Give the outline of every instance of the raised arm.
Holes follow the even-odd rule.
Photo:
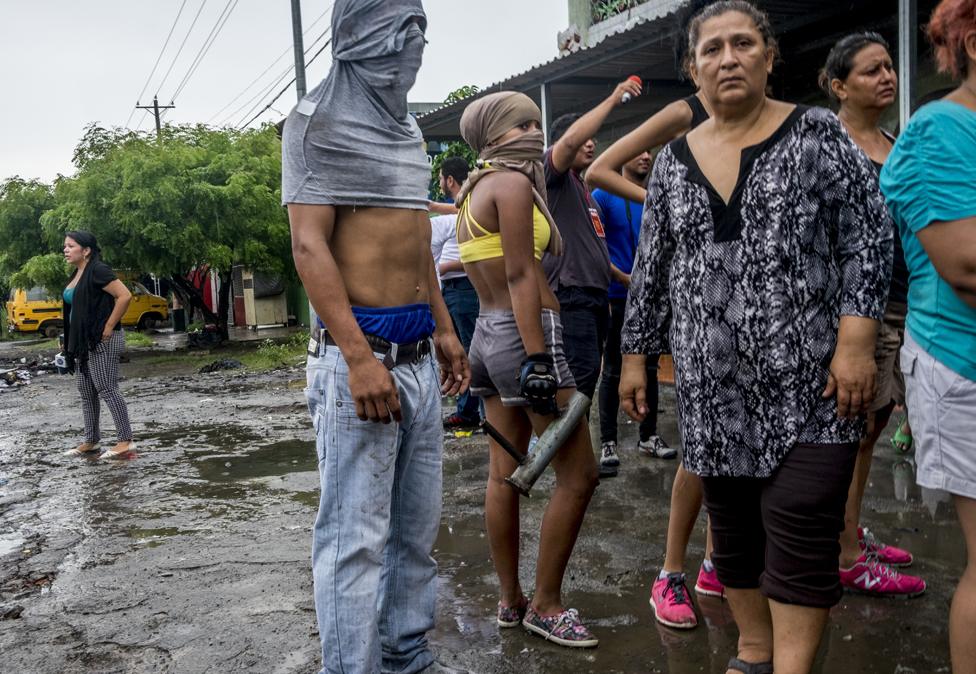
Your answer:
[[[688,104],[682,101],[675,101],[666,106],[635,129],[614,143],[597,157],[586,173],[586,181],[589,186],[602,188],[608,192],[636,202],[643,203],[647,194],[645,189],[624,178],[621,173],[623,165],[632,160],[642,153],[665,144],[690,130],[692,118],[692,112]]]
[[[571,167],[578,151],[588,141],[594,137],[612,110],[622,104],[622,96],[626,93],[633,97],[639,96],[642,87],[634,81],[626,80],[616,86],[613,92],[603,101],[594,108],[575,121],[563,135],[553,146],[551,157],[552,166],[559,173],[566,173]]]

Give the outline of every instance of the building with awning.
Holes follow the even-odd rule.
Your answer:
[[[645,82],[645,94],[613,111],[597,138],[603,146],[628,132],[670,102],[693,92],[693,84],[682,75],[680,37],[688,0],[655,0],[617,3],[628,8],[613,16],[594,22],[598,3],[585,0],[568,0],[572,25],[558,37],[563,52],[558,57],[486,87],[475,96],[420,114],[417,119],[432,154],[437,152],[441,143],[460,139],[458,122],[466,105],[479,96],[502,90],[516,90],[527,94],[541,107],[546,134],[551,121],[564,113],[588,111],[607,96],[618,82],[633,74]],[[900,101],[883,122],[891,129],[899,128],[926,95],[952,84],[937,74],[921,30],[938,0],[760,0],[755,3],[769,14],[781,51],[781,59],[775,66],[771,84],[774,97],[798,103],[825,104],[827,99],[817,86],[817,76],[833,43],[850,32],[872,30],[887,38],[900,75]]]

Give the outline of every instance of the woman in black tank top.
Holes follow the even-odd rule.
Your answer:
[[[688,630],[698,624],[684,575],[685,553],[702,505],[703,493],[700,479],[679,464],[673,483],[663,566],[652,582],[652,602],[656,620],[670,627]],[[709,119],[710,115],[701,91],[673,102],[655,114],[637,128],[613,144],[597,158],[586,174],[586,182],[591,187],[598,187],[629,200],[644,204],[647,190],[623,177],[622,166],[646,151],[663,145],[687,133]],[[721,597],[724,591],[711,564],[712,543],[710,526],[706,536],[705,558],[694,585],[697,593]],[[656,371],[657,355],[645,355],[646,385],[648,389],[657,385],[657,381],[650,381]],[[655,394],[648,392],[649,400],[655,400]],[[644,218],[652,216],[646,208]],[[656,414],[656,410],[649,410],[648,414]]]
[[[695,94],[682,99],[691,109],[692,115],[690,129],[694,129],[710,117],[698,94]]]
[[[907,551],[881,543],[870,534],[864,535],[860,524],[861,506],[870,469],[874,446],[888,423],[894,404],[905,405],[904,382],[898,366],[898,351],[903,340],[907,305],[908,273],[897,225],[894,229],[894,254],[891,283],[883,322],[880,327],[875,354],[877,369],[877,396],[869,407],[866,431],[860,442],[852,486],[848,496],[839,562],[842,584],[849,589],[877,596],[913,596],[925,589],[923,579],[894,571],[891,566],[905,566],[912,562],[912,555]],[[895,103],[898,81],[886,40],[876,33],[866,32],[846,36],[832,48],[820,77],[820,85],[831,99],[839,104],[838,116],[852,139],[879,173],[894,144],[894,137],[880,126],[880,118]],[[871,554],[876,555],[881,567],[872,563]]]

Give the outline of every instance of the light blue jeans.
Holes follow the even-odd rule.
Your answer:
[[[434,360],[430,355],[417,363],[401,365],[391,370],[399,391],[403,422],[386,424],[358,420],[348,384],[348,366],[337,348],[331,345],[308,359],[306,396],[315,431],[321,487],[320,504],[314,528],[312,555],[315,603],[323,655],[322,674],[414,673],[427,668],[433,661],[425,633],[433,627],[436,596],[436,563],[431,554],[439,526],[441,505],[442,455],[441,399]]]

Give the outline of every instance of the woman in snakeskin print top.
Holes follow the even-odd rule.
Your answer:
[[[765,671],[800,672],[810,668],[829,608],[839,600],[838,540],[865,407],[874,396],[874,340],[886,301],[892,257],[892,230],[874,170],[830,111],[773,101],[764,94],[777,49],[766,17],[748,2],[735,1],[710,4],[690,23],[691,72],[713,106],[713,118],[666,147],[657,157],[650,182],[622,337],[625,364],[620,383],[623,408],[639,419],[643,402],[642,353],[672,352],[685,467],[703,478],[704,495],[713,526],[715,566],[740,627],[740,650],[728,670]]]

